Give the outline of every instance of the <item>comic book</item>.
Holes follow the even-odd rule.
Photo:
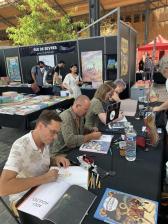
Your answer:
[[[124,192],[117,191],[113,189],[107,188],[94,215],[94,218],[101,220],[107,223],[114,224],[157,224],[158,204],[156,201],[152,201],[147,199],[124,193]]]
[[[79,149],[81,151],[85,151],[99,153],[107,154],[110,147],[113,136],[114,135],[103,135],[99,138],[101,139],[96,140],[92,140],[88,142],[81,145]]]

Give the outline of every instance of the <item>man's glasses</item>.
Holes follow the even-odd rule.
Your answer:
[[[45,127],[48,128],[50,135],[54,136],[58,134],[58,131],[56,130],[54,130],[50,128],[47,126]]]

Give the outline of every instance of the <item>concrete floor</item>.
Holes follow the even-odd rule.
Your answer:
[[[3,127],[0,130],[0,163],[4,162],[7,158],[10,151],[11,146],[15,140],[25,134],[27,132],[23,132],[23,131],[11,128],[7,128]],[[16,224],[16,222],[12,216],[9,213],[0,201],[0,224]],[[5,199],[6,203],[10,203],[8,201],[8,197],[3,198]]]

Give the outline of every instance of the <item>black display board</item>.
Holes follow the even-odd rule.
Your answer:
[[[0,77],[7,76],[6,68],[5,65],[4,54],[4,50],[0,50]]]
[[[64,80],[65,75],[69,73],[70,70],[69,69],[72,64],[77,64],[78,67],[78,59],[77,50],[75,47],[75,51],[66,53],[59,53],[56,55],[57,59],[57,63],[58,62],[61,60],[63,60],[65,63],[65,68],[61,70],[61,74],[63,77]]]
[[[105,66],[105,80],[112,80],[114,81],[117,77],[117,67],[116,69],[117,65],[117,36],[112,36],[108,37],[105,37],[105,62],[106,62],[104,66]]]
[[[131,29],[130,30],[130,44],[131,42],[129,50],[130,52],[129,65],[130,71],[129,82],[131,87],[135,82],[136,80],[136,74],[135,76],[136,68],[136,43],[137,45],[136,40],[136,31],[135,31]]]
[[[31,79],[32,79],[31,76],[31,68],[38,63],[37,62],[36,56],[28,56],[26,57],[21,57],[22,72],[23,74],[23,82],[26,83],[30,83]]]

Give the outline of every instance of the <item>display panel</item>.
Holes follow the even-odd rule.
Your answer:
[[[55,66],[54,57],[54,55],[40,55],[39,57],[39,61],[43,61],[46,65],[53,67]]]
[[[13,57],[6,57],[6,63],[8,75],[11,81],[21,81],[20,70],[19,65],[19,61],[17,56]]]
[[[126,76],[128,73],[128,40],[122,37],[121,40],[121,77],[124,76]]]
[[[81,56],[82,70],[82,78],[84,82],[101,81],[102,79],[102,69],[103,65],[102,56],[102,52],[101,50],[99,51],[93,51],[81,52]]]

